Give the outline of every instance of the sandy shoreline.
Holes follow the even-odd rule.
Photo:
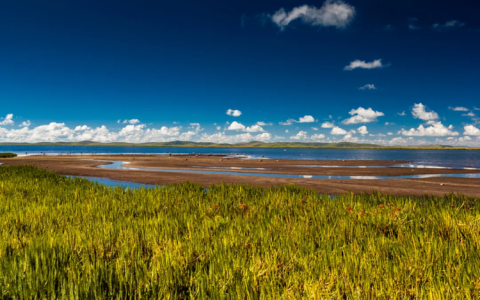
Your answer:
[[[436,174],[455,174],[480,173],[480,171],[468,170],[392,168],[339,168],[334,166],[388,166],[407,163],[409,161],[346,161],[330,160],[326,161],[312,160],[278,160],[274,159],[248,160],[233,158],[228,159],[220,156],[193,156],[183,155],[179,156],[123,155],[90,155],[86,156],[29,156],[10,159],[0,159],[0,163],[7,165],[32,165],[66,175],[100,177],[118,180],[149,184],[173,184],[188,181],[198,182],[206,187],[223,182],[230,183],[243,183],[266,187],[291,183],[315,189],[320,193],[331,194],[337,194],[351,191],[355,193],[378,191],[389,194],[418,196],[426,194],[440,196],[454,192],[480,198],[480,179],[458,178],[398,179],[378,180],[344,179],[334,179],[280,178],[232,175],[142,171],[102,169],[96,166],[109,162],[99,162],[94,160],[131,162],[128,167],[194,170],[212,170],[207,167],[226,167],[265,168],[269,170],[233,170],[236,172],[279,174],[342,176],[390,176]],[[332,166],[323,168],[304,167],[301,165],[315,165]],[[218,171],[230,171],[222,169]]]

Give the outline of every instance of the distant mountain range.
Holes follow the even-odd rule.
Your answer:
[[[147,143],[137,143],[139,144],[121,142],[107,143],[103,143],[91,141],[83,141],[79,142],[52,142],[30,143],[0,143],[0,146],[76,146],[101,146],[138,147],[220,147],[251,148],[362,148],[395,149],[477,149],[473,148],[459,146],[457,147],[446,145],[433,145],[411,146],[386,146],[373,144],[363,143],[339,142],[341,143],[313,143],[291,142],[287,142],[267,143],[258,141],[254,141],[246,143],[229,144],[225,143],[195,142],[187,141],[178,141],[155,143],[157,142]]]

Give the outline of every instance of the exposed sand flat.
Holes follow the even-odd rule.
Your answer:
[[[405,161],[346,161],[278,160],[274,159],[248,160],[218,156],[191,156],[187,155],[175,156],[108,155],[93,155],[75,156],[30,156],[11,159],[0,159],[0,163],[7,165],[32,165],[43,168],[65,175],[102,177],[111,179],[149,184],[172,184],[187,181],[194,181],[206,186],[223,182],[230,183],[243,183],[267,187],[272,185],[293,183],[302,186],[312,188],[321,193],[336,194],[351,191],[356,193],[378,191],[389,194],[418,196],[427,194],[440,196],[454,192],[476,197],[480,197],[480,179],[458,178],[398,179],[379,180],[339,179],[279,178],[252,176],[167,172],[157,172],[107,169],[97,168],[102,164],[108,164],[108,162],[99,162],[94,160],[121,161],[130,162],[127,167],[196,170],[212,170],[207,167],[228,167],[265,168],[269,170],[234,170],[235,172],[306,175],[335,176],[396,176],[407,175],[480,173],[478,170],[426,169],[394,168],[337,168],[333,166],[388,166],[398,164],[409,163]],[[300,165],[320,165],[333,167],[318,168],[305,167]],[[220,170],[226,172],[230,170]]]

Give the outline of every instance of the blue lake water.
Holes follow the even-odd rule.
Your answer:
[[[100,168],[108,169],[131,170],[139,171],[162,172],[192,173],[203,174],[225,175],[230,176],[234,175],[247,176],[262,177],[285,178],[289,178],[320,179],[359,179],[368,180],[383,179],[381,180],[390,179],[414,179],[423,178],[446,177],[471,178],[480,178],[480,173],[464,174],[433,174],[415,175],[393,176],[338,176],[316,175],[304,175],[282,174],[260,173],[242,172],[220,171],[189,170],[181,169],[170,169],[148,168],[136,168],[128,166],[129,162],[114,161],[110,164],[97,166]]]
[[[463,168],[467,167],[480,168],[480,151],[475,150],[404,150],[394,149],[390,150],[378,149],[288,149],[244,148],[193,148],[171,147],[166,148],[150,147],[80,147],[58,146],[0,146],[0,152],[12,152],[20,155],[45,153],[48,155],[65,154],[74,151],[78,154],[82,152],[108,154],[167,154],[170,152],[173,154],[189,154],[193,153],[198,154],[245,154],[254,159],[262,157],[276,159],[322,160],[404,160],[413,162],[420,165],[437,166],[457,168]]]

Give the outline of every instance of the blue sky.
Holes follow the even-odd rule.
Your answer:
[[[19,0],[0,3],[0,102],[0,142],[76,141],[81,140],[145,142],[177,140],[224,142],[234,143],[253,140],[322,142],[341,141],[371,142],[391,145],[437,143],[459,145],[480,146],[480,100],[480,21],[476,15],[480,5],[470,1],[395,1],[373,0],[331,1],[157,1],[47,1]]]

